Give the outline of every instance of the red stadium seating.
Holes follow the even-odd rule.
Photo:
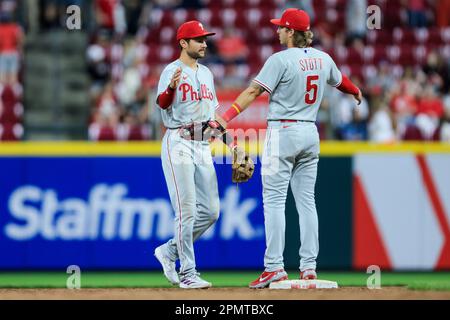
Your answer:
[[[99,130],[98,136],[97,139],[99,141],[112,141],[117,140],[117,135],[116,131],[113,127],[107,126],[102,126]]]
[[[5,124],[0,124],[0,140],[3,141],[16,141],[20,140],[23,134],[23,128],[21,124],[15,123],[3,123]]]

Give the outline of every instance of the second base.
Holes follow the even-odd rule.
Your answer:
[[[324,280],[286,280],[282,281],[272,282],[269,287],[271,289],[337,289],[338,287],[337,282]]]

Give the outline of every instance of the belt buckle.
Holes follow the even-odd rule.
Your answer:
[[[180,132],[180,136],[184,139],[187,140],[191,140],[192,138],[191,132],[190,132],[189,128],[181,128]]]
[[[201,140],[203,134],[202,131],[202,123],[191,123],[191,124],[183,126],[181,129],[180,134],[181,137],[187,140],[194,140],[196,141],[200,139]]]

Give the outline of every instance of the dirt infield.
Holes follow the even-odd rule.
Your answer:
[[[0,300],[8,300],[12,299],[27,300],[89,300],[93,299],[108,300],[222,300],[328,300],[332,299],[355,300],[376,300],[383,299],[388,300],[423,299],[450,300],[450,291],[415,291],[400,287],[387,287],[376,290],[370,290],[365,288],[347,287],[346,288],[323,290],[272,290],[268,289],[258,290],[253,290],[245,288],[215,288],[199,290],[186,290],[175,288],[171,289],[143,288],[124,288],[90,289],[71,290],[67,289],[0,289]]]

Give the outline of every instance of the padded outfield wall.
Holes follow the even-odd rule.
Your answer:
[[[161,166],[159,143],[26,143],[1,143],[0,148],[0,269],[20,270],[35,269],[61,269],[73,264],[85,269],[159,269],[153,255],[154,248],[173,235],[173,211],[168,197]],[[322,143],[316,192],[316,198],[320,227],[319,269],[366,269],[370,265],[378,265],[384,269],[403,270],[423,270],[450,269],[450,146],[437,144],[408,144],[383,146],[360,143]],[[263,263],[264,245],[264,223],[261,194],[260,163],[257,158],[256,174],[251,182],[237,187],[230,182],[231,169],[229,165],[216,164],[221,202],[221,215],[217,224],[195,244],[198,269],[260,269]],[[298,221],[292,194],[289,194],[287,204],[286,266],[290,269],[298,268]]]

